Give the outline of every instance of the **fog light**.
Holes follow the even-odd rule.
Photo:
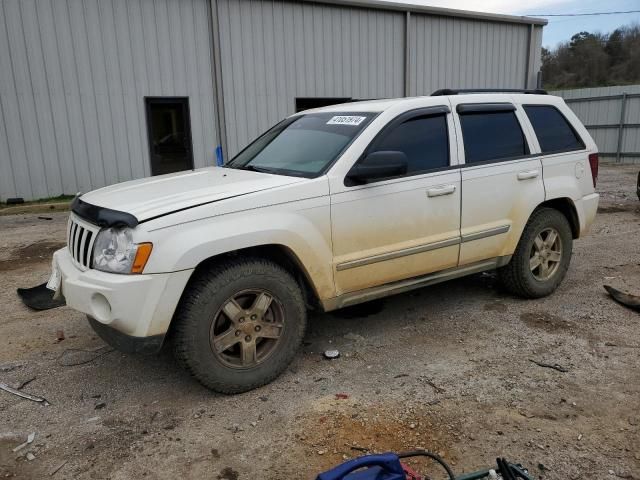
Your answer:
[[[112,322],[111,311],[111,306],[109,302],[105,296],[99,293],[94,293],[91,298],[91,304],[93,316],[96,320],[100,321],[101,323],[108,324]]]

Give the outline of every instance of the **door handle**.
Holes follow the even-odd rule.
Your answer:
[[[454,193],[456,189],[456,185],[447,185],[445,186],[438,187],[432,188],[427,190],[427,193],[428,197],[434,197],[452,194]]]
[[[532,171],[527,171],[519,172],[517,175],[518,180],[523,180],[532,179],[538,177],[540,171],[536,170],[530,170]]]

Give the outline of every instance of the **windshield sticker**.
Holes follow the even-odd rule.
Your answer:
[[[325,124],[330,125],[344,125],[357,126],[361,124],[367,117],[361,116],[334,116]]]

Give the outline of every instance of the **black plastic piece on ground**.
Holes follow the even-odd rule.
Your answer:
[[[604,287],[614,300],[623,305],[640,312],[640,296],[631,295],[608,285],[604,285]]]
[[[67,305],[64,297],[56,299],[53,298],[54,292],[46,287],[46,283],[30,288],[18,288],[17,292],[24,304],[30,308],[38,311],[51,309]]]
[[[158,353],[163,345],[165,335],[158,335],[146,337],[135,337],[127,335],[104,324],[88,316],[89,323],[100,338],[115,349],[125,353],[132,353],[148,355]]]
[[[84,219],[101,227],[120,227],[124,226],[132,228],[136,227],[139,222],[137,218],[131,214],[124,212],[94,205],[88,203],[83,201],[77,196],[71,204],[71,209],[75,214]]]
[[[518,93],[531,94],[546,95],[549,93],[543,89],[494,89],[480,88],[478,89],[440,89],[433,92],[430,96],[437,96],[454,95],[472,93]]]

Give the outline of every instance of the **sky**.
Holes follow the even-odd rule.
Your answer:
[[[473,0],[400,0],[404,3],[420,4],[425,5],[515,15],[526,15],[531,16],[543,14],[587,13],[594,12],[640,10],[640,0],[525,0],[485,0],[481,1]],[[548,17],[549,24],[543,28],[543,46],[553,48],[560,42],[569,40],[573,34],[582,31],[609,33],[619,26],[635,22],[640,24],[640,13],[607,15],[579,17]]]

